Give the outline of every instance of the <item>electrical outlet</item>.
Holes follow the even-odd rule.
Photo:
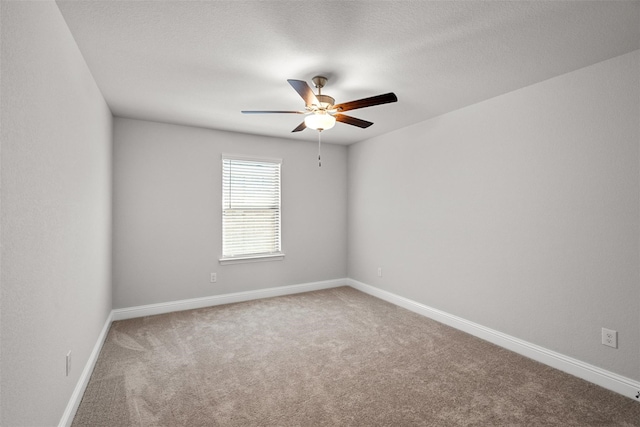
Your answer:
[[[602,344],[608,346],[615,348],[617,348],[617,331],[604,328],[602,328]]]
[[[210,276],[210,282],[212,283],[216,283],[217,281],[217,273],[211,273]]]
[[[382,268],[380,267],[379,266],[377,271],[378,277],[382,277]]]
[[[66,355],[66,376],[69,376],[71,369],[71,350],[69,350],[69,351]]]

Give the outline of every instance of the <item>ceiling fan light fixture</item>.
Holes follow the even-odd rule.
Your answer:
[[[307,116],[304,120],[306,127],[316,130],[325,130],[330,129],[334,126],[336,121],[335,117],[329,114],[325,113],[316,113]]]

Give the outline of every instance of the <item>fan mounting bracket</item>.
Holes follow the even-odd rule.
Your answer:
[[[322,76],[314,76],[312,79],[312,81],[314,85],[316,88],[321,89],[325,86],[328,80],[326,77]]]

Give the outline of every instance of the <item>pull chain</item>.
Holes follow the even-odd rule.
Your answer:
[[[318,137],[318,159],[319,167],[321,167],[321,130],[319,130]]]

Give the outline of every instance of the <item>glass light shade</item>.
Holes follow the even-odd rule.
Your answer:
[[[326,114],[312,114],[307,116],[304,120],[305,125],[309,128],[317,130],[325,130],[330,129],[335,126],[336,119],[332,115],[324,113]]]

